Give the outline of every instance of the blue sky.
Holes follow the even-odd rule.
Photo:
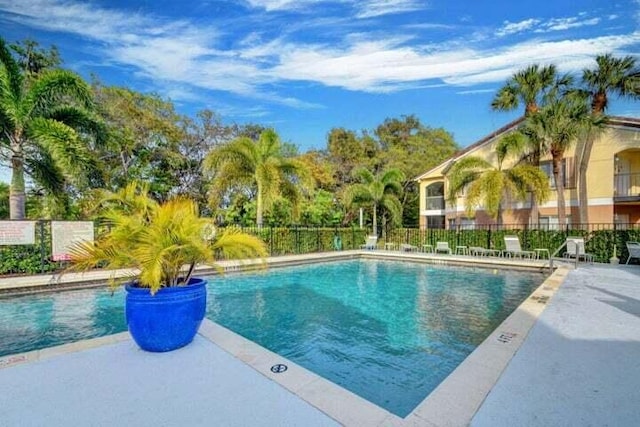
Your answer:
[[[252,122],[274,127],[284,139],[306,148],[325,148],[328,130],[340,126],[355,130],[371,129],[387,118],[415,113],[425,125],[451,130],[460,146],[468,145],[516,117],[518,113],[491,112],[489,104],[495,92],[513,72],[533,63],[555,63],[565,73],[594,65],[594,54],[612,52],[619,55],[640,53],[640,0],[545,1],[357,0],[243,0],[212,1],[138,0],[0,0],[0,35],[10,41],[34,38],[44,46],[57,45],[67,66],[88,78],[93,72],[106,84],[125,85],[144,92],[153,91],[172,99],[180,112],[190,115],[205,107],[220,113],[226,122]],[[640,117],[640,103],[612,99],[610,114]]]

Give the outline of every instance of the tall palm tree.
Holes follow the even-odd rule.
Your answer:
[[[372,206],[373,235],[377,235],[378,231],[377,226],[377,214],[379,209],[382,208],[389,214],[391,220],[398,225],[402,218],[402,205],[399,199],[402,193],[403,187],[404,176],[400,170],[396,169],[390,169],[376,175],[365,168],[359,168],[353,171],[354,178],[359,182],[353,184],[345,189],[344,199],[347,206],[351,206],[355,204]]]
[[[538,140],[542,145],[544,151],[550,153],[552,158],[552,168],[557,196],[557,208],[559,225],[563,227],[566,223],[566,219],[563,177],[561,173],[562,163],[565,153],[578,138],[585,135],[592,130],[602,128],[603,119],[590,115],[586,97],[577,92],[571,92],[562,96],[557,96],[536,113],[527,118],[524,132]]]
[[[537,167],[526,163],[518,163],[510,168],[505,168],[505,160],[511,156],[516,156],[521,152],[526,141],[524,135],[518,132],[514,132],[500,139],[496,145],[497,166],[482,158],[474,156],[468,156],[458,160],[447,174],[449,191],[447,197],[449,201],[454,202],[460,192],[467,188],[467,194],[465,200],[465,208],[469,216],[478,207],[482,207],[490,216],[496,220],[498,225],[502,225],[503,200],[509,198],[524,201],[530,190],[537,202],[544,202],[548,198],[549,192],[548,179],[544,172]]]
[[[492,109],[502,111],[508,111],[516,109],[522,101],[525,107],[524,115],[528,116],[538,111],[539,107],[544,101],[545,96],[549,93],[571,83],[571,77],[567,75],[559,76],[555,65],[551,65],[541,66],[537,64],[533,64],[522,70],[516,72],[506,83],[503,87],[499,89],[491,103]]]
[[[92,107],[90,88],[78,75],[65,70],[50,70],[41,72],[37,76],[27,79],[12,56],[3,39],[0,37],[0,157],[10,160],[12,175],[10,189],[10,219],[23,219],[25,215],[25,173],[52,194],[64,194],[64,185],[68,179],[82,175],[86,166],[92,162],[85,144],[76,128],[83,132],[98,129],[97,122],[89,112]]]
[[[582,81],[591,98],[591,113],[596,116],[604,114],[608,106],[610,93],[634,99],[640,98],[640,70],[634,57],[628,56],[617,58],[610,54],[596,56],[596,69],[583,69]],[[580,155],[578,175],[578,191],[580,210],[580,223],[588,223],[588,206],[587,171],[595,136],[590,134],[586,139]]]
[[[552,64],[544,66],[533,64],[513,74],[503,87],[499,89],[491,103],[492,110],[509,111],[518,108],[520,103],[524,104],[524,116],[527,117],[537,112],[549,96],[571,85],[573,81],[572,77],[568,75],[559,75],[556,66]],[[540,146],[535,146],[536,140],[530,137],[529,142],[531,150],[529,157],[531,163],[539,168],[541,151]],[[533,192],[531,198],[531,223],[535,225],[538,223],[538,208]]]
[[[204,162],[204,168],[215,174],[217,183],[220,188],[227,188],[237,182],[243,182],[257,189],[256,196],[256,222],[258,227],[262,227],[264,211],[269,208],[279,195],[283,195],[297,205],[299,194],[296,184],[300,177],[304,177],[305,173],[301,164],[294,159],[284,157],[279,137],[273,129],[267,129],[262,132],[257,142],[245,137],[241,137],[219,147],[208,154]]]

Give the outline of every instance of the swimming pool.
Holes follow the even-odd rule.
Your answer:
[[[417,405],[536,288],[543,278],[540,274],[452,267],[444,267],[395,261],[355,260],[277,269],[249,274],[238,274],[210,278],[209,299],[207,317],[259,344],[342,386],[397,415],[404,417]],[[105,290],[84,290],[0,300],[0,356],[117,332],[125,330],[121,291],[113,298]]]

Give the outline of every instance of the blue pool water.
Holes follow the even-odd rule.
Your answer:
[[[386,261],[360,260],[311,265],[253,273],[210,278],[208,318],[340,385],[399,416],[406,416],[417,405],[543,281],[540,274],[438,266]],[[123,294],[118,291],[114,297],[105,290],[84,290],[0,300],[0,356],[127,330],[123,318]]]

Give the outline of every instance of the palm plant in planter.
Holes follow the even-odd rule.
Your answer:
[[[142,349],[155,352],[168,351],[185,346],[192,341],[204,317],[206,306],[206,281],[192,276],[196,265],[205,264],[221,270],[217,263],[218,258],[232,259],[263,258],[267,253],[265,244],[258,238],[235,229],[228,229],[216,236],[211,220],[199,217],[196,204],[192,200],[176,199],[160,204],[151,198],[146,187],[133,183],[117,194],[109,193],[101,202],[101,214],[110,230],[93,242],[83,242],[75,245],[71,252],[72,271],[85,271],[99,266],[108,269],[130,268],[131,273],[122,278],[112,274],[109,282],[112,288],[124,284],[127,292],[125,313],[128,327],[133,338]]]

